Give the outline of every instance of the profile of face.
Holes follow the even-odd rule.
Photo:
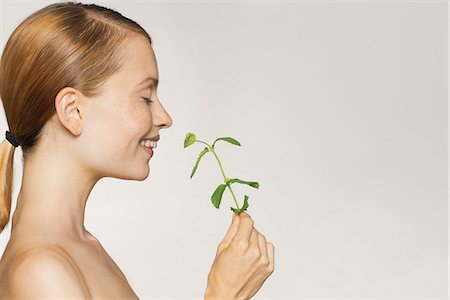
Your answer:
[[[150,171],[149,162],[152,157],[140,143],[145,138],[150,138],[160,135],[160,130],[171,126],[173,122],[171,118],[160,102],[157,95],[157,84],[149,78],[159,79],[156,57],[150,44],[144,37],[137,36],[126,42],[122,50],[126,59],[125,66],[102,84],[99,96],[88,98],[75,89],[68,87],[60,91],[55,100],[58,119],[65,129],[64,139],[68,143],[72,160],[77,162],[76,167],[83,166],[82,172],[86,172],[87,176],[98,178],[107,177],[135,180],[143,180],[147,178]],[[159,143],[165,141],[162,135]],[[159,149],[154,149],[154,157]],[[154,102],[149,103],[148,99]]]

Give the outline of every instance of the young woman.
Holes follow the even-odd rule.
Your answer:
[[[144,140],[158,141],[160,130],[171,127],[172,120],[157,97],[158,69],[151,38],[141,26],[117,12],[104,7],[71,2],[59,2],[43,8],[26,18],[14,31],[7,42],[0,62],[0,94],[9,126],[0,148],[0,232],[9,221],[10,215],[14,149],[20,145],[23,151],[23,180],[12,219],[10,239],[0,261],[0,299],[19,299],[57,297],[64,298],[133,299],[137,298],[124,275],[96,238],[84,228],[84,216],[86,203],[93,187],[103,176],[141,181],[148,177],[152,150]],[[223,240],[219,245],[208,278],[205,299],[248,299],[254,295],[274,269],[274,247],[254,227],[254,222],[247,213],[235,217]]]

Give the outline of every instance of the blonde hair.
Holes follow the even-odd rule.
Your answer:
[[[42,129],[46,123],[55,113],[54,99],[61,89],[69,86],[77,89],[84,95],[90,97],[98,95],[99,88],[109,77],[122,68],[124,61],[120,51],[121,47],[125,41],[137,35],[143,35],[152,46],[152,39],[138,23],[125,17],[115,10],[92,4],[85,4],[74,2],[59,2],[47,6],[35,12],[21,22],[8,39],[0,61],[0,96],[2,100],[10,132],[20,141],[23,152],[23,160],[26,160],[27,155],[39,141]],[[11,206],[11,195],[13,188],[13,169],[14,147],[7,139],[0,144],[0,186],[0,234],[9,221]]]

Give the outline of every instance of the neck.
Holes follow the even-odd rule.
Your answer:
[[[93,187],[99,178],[92,177],[84,170],[77,167],[75,163],[65,157],[56,155],[28,159],[24,164],[23,178],[21,188],[18,196],[16,208],[12,218],[11,235],[20,231],[29,234],[43,233],[47,236],[63,236],[64,238],[87,239],[89,235],[84,226],[85,209],[88,197]]]

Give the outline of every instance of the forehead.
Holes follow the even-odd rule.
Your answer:
[[[116,98],[119,95],[128,95],[144,88],[151,87],[145,84],[140,84],[145,78],[152,77],[159,80],[156,58],[150,43],[143,37],[139,37],[137,38],[131,38],[124,42],[121,54],[124,61],[123,62],[122,68],[103,83],[100,88],[100,94],[103,96]]]
[[[139,36],[128,40],[130,41],[125,42],[126,45],[124,49],[124,57],[125,61],[124,65],[124,69],[128,77],[132,79],[140,81],[147,77],[159,78],[156,57],[152,48],[148,40],[143,37]]]

